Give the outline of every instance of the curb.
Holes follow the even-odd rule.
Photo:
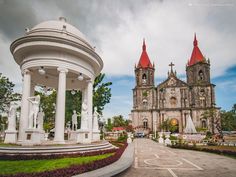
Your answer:
[[[133,164],[134,158],[134,145],[132,142],[130,145],[129,143],[127,147],[125,150],[119,160],[109,165],[102,168],[100,168],[96,170],[85,173],[78,175],[72,176],[75,177],[110,177],[118,174],[122,172],[128,168]]]

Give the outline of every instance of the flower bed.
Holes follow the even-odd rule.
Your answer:
[[[236,151],[234,151],[226,149],[209,148],[201,146],[202,147],[194,146],[190,146],[186,144],[181,145],[177,144],[175,145],[170,145],[171,148],[176,148],[183,149],[192,150],[201,151],[213,153],[224,155],[228,155],[234,157],[236,157]]]
[[[0,177],[59,177],[57,176],[69,177],[74,175],[79,174],[93,170],[106,166],[116,161],[120,158],[124,151],[127,146],[127,143],[124,143],[124,145],[115,151],[114,155],[110,156],[110,157],[99,160],[96,160],[92,162],[86,164],[78,165],[72,165],[66,168],[61,168],[54,170],[47,171],[38,173],[20,173],[12,175],[0,175]],[[71,154],[74,155],[76,154]]]

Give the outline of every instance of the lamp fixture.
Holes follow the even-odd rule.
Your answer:
[[[71,89],[71,94],[74,95],[75,95],[76,91],[73,89],[72,91]]]
[[[83,76],[81,72],[78,77],[78,80],[81,81],[85,78]]]
[[[41,66],[38,71],[40,75],[43,75],[47,72],[45,71],[43,66]]]

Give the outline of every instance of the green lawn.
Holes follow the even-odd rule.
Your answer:
[[[20,145],[14,144],[6,144],[2,142],[0,142],[0,146],[5,147],[17,146],[21,146]]]
[[[26,173],[39,172],[47,171],[56,169],[61,168],[70,167],[68,166],[74,165],[83,164],[91,162],[97,160],[103,159],[108,157],[114,154],[115,153],[108,153],[108,154],[93,156],[86,157],[68,158],[59,159],[41,160],[30,160],[14,161],[10,161],[0,160],[0,175],[7,174],[14,174],[22,172]]]

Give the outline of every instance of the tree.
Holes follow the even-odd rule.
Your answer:
[[[167,119],[165,120],[164,120],[160,126],[160,128],[164,130],[164,131],[168,131],[169,129],[169,120]]]
[[[2,117],[4,116],[0,115],[0,133],[6,129],[7,127],[6,128],[7,122],[7,117]]]
[[[11,82],[10,82],[8,78],[2,75],[2,73],[0,73],[0,112],[8,112],[10,102],[13,101],[17,101],[21,99],[21,95],[17,93],[13,93],[13,87],[16,85]]]
[[[228,111],[223,110],[222,112],[221,110],[221,118],[222,130],[227,131],[231,131],[236,130],[236,104],[234,104],[232,108],[232,110]]]
[[[213,108],[212,108],[208,110],[207,109],[204,113],[203,111],[202,118],[210,120],[211,124],[211,129],[212,129],[211,131],[214,135],[215,133],[215,127],[219,133],[222,139],[223,137],[223,135],[222,128],[220,115],[218,113],[217,109]]]
[[[178,126],[176,125],[172,125],[170,122],[169,125],[170,123],[169,127],[169,131],[172,133],[176,132],[178,130]]]
[[[45,116],[44,117],[44,129],[48,131],[52,129],[54,127],[55,117],[55,110],[56,100],[57,94],[55,89],[52,90],[50,94],[44,92],[43,87],[39,87],[40,89],[40,91],[38,93],[36,90],[35,95],[40,95],[40,107],[41,107],[43,111]]]
[[[97,107],[97,110],[99,114],[102,114],[102,112],[104,108],[105,105],[110,102],[111,94],[111,88],[108,87],[112,85],[112,82],[108,82],[104,83],[102,82],[105,76],[105,74],[104,73],[100,73],[95,79],[93,86],[93,107]]]
[[[115,116],[111,119],[113,119],[113,126],[115,127],[126,126],[126,123],[122,115],[117,115],[119,116]]]
[[[65,108],[66,112],[65,114],[66,118],[66,122],[70,121],[71,123],[71,119],[73,114],[73,110],[77,110],[76,111],[78,114],[77,120],[78,124],[80,126],[81,118],[80,112],[81,112],[82,95],[81,91],[74,91],[73,95],[71,91],[66,91],[66,110]],[[79,128],[80,128],[80,127],[77,127]]]
[[[234,130],[235,126],[234,117],[234,113],[231,111],[227,111],[223,110],[222,112],[221,110],[221,118],[222,130],[226,131],[230,131]]]
[[[236,114],[236,104],[234,104],[231,111],[235,114]]]
[[[107,125],[106,123],[105,127],[107,131],[112,131],[113,126],[111,122],[111,118],[108,118],[107,121]]]

